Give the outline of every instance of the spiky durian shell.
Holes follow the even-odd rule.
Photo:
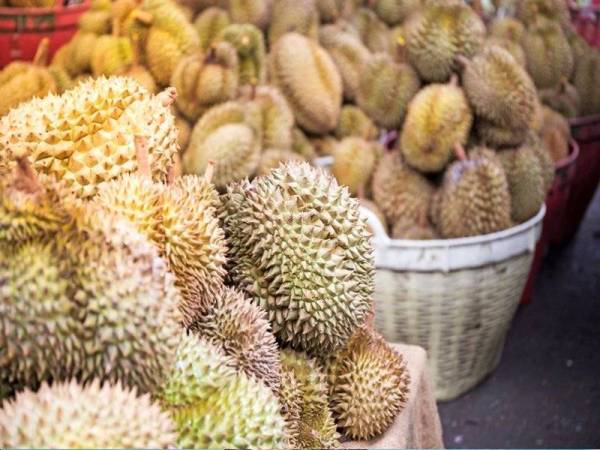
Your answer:
[[[423,240],[437,239],[438,237],[437,233],[433,227],[426,220],[424,223],[420,223],[405,219],[401,219],[393,225],[391,232],[391,237],[394,239]]]
[[[112,16],[110,9],[104,9],[102,10],[90,10],[81,15],[78,21],[78,26],[81,31],[93,33],[99,35],[110,33]]]
[[[573,118],[579,116],[580,102],[580,98],[577,89],[566,80],[562,79],[558,86],[549,89],[541,90],[539,93],[540,100],[546,105],[568,118]]]
[[[264,38],[262,32],[256,26],[249,24],[231,24],[222,30],[219,39],[226,41],[233,45],[238,52],[240,85],[256,85],[263,84],[266,79],[266,54]]]
[[[573,83],[579,93],[580,99],[580,114],[585,115],[590,115],[600,113],[600,90],[596,88],[600,79],[600,54],[596,51],[590,49],[583,54],[577,61],[573,78]]]
[[[494,46],[485,48],[469,62],[465,61],[465,65],[462,76],[464,90],[475,113],[479,117],[498,126],[514,129],[524,129],[528,128],[536,111],[537,93],[533,82],[527,73],[506,50]]]
[[[171,78],[171,85],[177,89],[178,95],[176,99],[177,108],[189,119],[195,121],[210,107],[233,99],[237,94],[239,83],[239,65],[237,53],[234,47],[226,42],[220,42],[211,46],[206,55],[198,53],[182,57],[175,69]]]
[[[290,150],[283,150],[274,148],[270,148],[262,152],[260,162],[256,172],[257,176],[261,176],[268,175],[273,170],[277,168],[282,164],[291,161],[302,162],[307,160],[301,155]]]
[[[410,101],[420,88],[420,82],[417,74],[410,65],[394,62],[388,54],[378,53],[370,58],[367,65],[362,73],[357,92],[357,104],[371,118],[379,125],[386,128],[397,128],[402,124]]]
[[[158,83],[162,85],[168,85],[173,74],[180,60],[183,58],[184,54],[178,47],[176,42],[170,34],[166,31],[154,27],[149,30],[146,46],[146,59],[148,67]]]
[[[326,51],[316,43],[297,33],[288,33],[280,38],[272,50],[270,61],[272,82],[278,86],[290,105],[300,126],[312,133],[323,134],[333,130],[337,124],[340,112],[342,99],[342,81],[338,71],[333,61]]]
[[[358,37],[342,30],[337,25],[328,25],[321,28],[319,34],[319,40],[321,44],[329,53],[337,67],[342,79],[344,97],[348,100],[354,100],[360,81],[360,76],[366,66],[371,55],[369,51],[362,43]]]
[[[435,217],[437,228],[443,238],[454,238],[486,234],[502,230],[511,227],[511,213],[510,194],[508,184],[502,165],[493,151],[486,149],[477,149],[476,153],[470,152],[468,160],[455,162],[446,171],[440,193],[438,211]]]
[[[536,85],[540,89],[549,88],[557,85],[563,77],[569,79],[573,70],[574,62],[572,52],[567,39],[558,23],[540,17],[528,30],[523,39],[522,44],[527,58],[527,69]]]
[[[467,141],[473,118],[466,96],[461,88],[451,84],[433,84],[421,89],[410,103],[399,142],[401,151],[407,163],[411,166],[423,172],[438,172],[444,169],[451,159],[453,148],[457,143],[464,145]]]
[[[91,71],[94,76],[106,75],[107,76],[114,75],[123,70],[133,62],[133,50],[130,39],[123,37],[117,37],[109,35],[105,35],[98,38],[94,45],[90,60]]]
[[[47,70],[51,75],[54,80],[56,87],[56,92],[60,94],[69,89],[73,87],[73,81],[67,72],[62,66],[56,65],[50,65]]]
[[[200,46],[203,50],[207,50],[218,38],[223,29],[225,29],[230,23],[230,19],[226,10],[216,7],[210,7],[201,12],[194,20],[194,27],[196,28],[200,41]]]
[[[381,21],[374,11],[366,8],[360,8],[350,17],[348,30],[355,34],[371,52],[381,52],[386,53],[390,51],[389,29],[383,21]]]
[[[524,23],[529,25],[541,16],[548,19],[554,20],[562,24],[569,23],[570,16],[567,4],[561,0],[521,0],[516,3],[516,17]]]
[[[532,149],[526,146],[523,146],[517,149],[510,149],[499,152],[498,156],[504,168],[508,184],[511,197],[511,214],[512,220],[518,223],[524,222],[535,215],[539,210],[546,197],[546,193],[540,164],[536,155]]]
[[[274,2],[272,18],[269,28],[268,35],[270,46],[274,45],[281,36],[290,32],[295,32],[306,36],[312,39],[317,39],[319,31],[319,15],[315,0],[278,0]]]
[[[333,155],[334,161],[331,169],[332,173],[340,185],[347,186],[351,194],[355,194],[369,182],[377,161],[377,155],[376,144],[357,137],[347,137],[336,144]]]
[[[190,139],[191,133],[191,127],[189,122],[185,118],[178,114],[175,114],[175,125],[178,130],[178,143],[181,153],[184,153],[187,148]]]
[[[158,395],[164,408],[170,412],[176,424],[179,435],[177,446],[188,448],[283,448],[285,437],[285,422],[280,413],[280,404],[274,393],[261,382],[248,377],[243,373],[236,373],[232,366],[232,360],[210,343],[192,336],[185,336],[177,352],[176,362],[172,367],[170,376]]]
[[[410,15],[421,7],[422,0],[377,0],[373,2],[373,9],[380,18],[382,20],[391,26],[399,24],[406,20]]]
[[[260,124],[262,143],[263,149],[274,148],[285,150],[290,149],[292,144],[292,132],[294,125],[294,116],[286,100],[279,90],[272,86],[261,86],[251,89],[251,93],[245,93],[245,98],[249,99],[250,113],[257,124]]]
[[[322,23],[330,23],[335,22],[339,19],[345,18],[351,16],[356,8],[362,3],[362,0],[317,0],[316,2],[319,12],[319,16]]]
[[[442,82],[448,80],[457,67],[455,59],[459,54],[470,58],[482,47],[486,31],[485,26],[476,13],[467,5],[460,1],[452,1],[442,2],[429,2],[406,23],[406,37],[408,58],[423,80],[431,82]]]
[[[272,19],[273,0],[228,0],[228,11],[233,22],[243,24],[249,23],[261,29],[265,29]]]
[[[29,64],[25,67],[18,63],[12,63],[0,73],[1,82],[0,83],[0,116],[5,115],[11,109],[33,98],[42,97],[46,95],[57,91],[57,85],[52,75],[46,67]],[[15,71],[13,68],[19,68]]]
[[[571,138],[570,126],[566,118],[559,113],[545,106],[543,109],[543,125],[538,133],[545,148],[549,153],[555,163],[559,162],[568,156],[569,152],[569,141]]]
[[[330,403],[338,426],[348,438],[365,440],[373,438],[385,432],[392,424],[406,402],[410,383],[410,378],[403,357],[392,349],[378,333],[361,327],[353,336],[345,347],[331,357],[327,364],[328,377],[330,381]]]
[[[418,221],[427,214],[434,188],[426,178],[406,165],[403,161],[398,151],[388,153],[381,158],[373,175],[372,184],[373,199],[385,215],[389,223],[393,224],[403,218]]]
[[[260,156],[260,135],[257,126],[248,120],[245,106],[237,102],[229,102],[214,107],[207,111],[193,128],[187,151],[184,155],[183,164],[184,172],[190,174],[203,174],[210,160],[215,161],[215,171],[213,181],[217,189],[223,189],[229,183],[252,175],[258,167]]]
[[[330,175],[304,164],[290,163],[273,171],[269,176],[256,178],[252,183],[245,181],[229,185],[227,194],[222,197],[223,203],[221,216],[230,247],[231,279],[258,304],[267,310],[274,332],[283,343],[291,343],[296,349],[325,353],[341,347],[365,317],[373,289],[372,279],[373,269],[372,253],[365,224],[359,213],[358,202],[350,197],[346,189],[340,188]],[[303,266],[302,274],[295,274],[281,268]],[[335,257],[321,257],[322,252],[334,252]],[[295,242],[295,250],[288,246],[288,242]],[[351,271],[352,281],[347,278]],[[285,235],[285,240],[278,238]]]
[[[369,210],[374,213],[380,222],[384,229],[387,229],[387,221],[385,216],[382,211],[376,203],[370,200],[363,198],[359,198],[360,206]],[[373,234],[373,231],[369,225],[369,229]]]
[[[67,448],[170,448],[174,443],[176,438],[174,423],[166,412],[161,411],[159,405],[153,402],[148,395],[138,395],[136,391],[128,389],[119,384],[101,384],[96,380],[85,386],[72,381],[65,383],[44,384],[37,393],[27,390],[18,394],[14,400],[5,403],[0,411],[0,445],[10,447]]]
[[[19,156],[28,156],[35,170],[60,179],[69,190],[84,198],[92,197],[97,191],[98,186],[105,182],[137,169],[134,135],[148,136],[149,160],[153,180],[165,180],[177,150],[177,132],[172,114],[159,97],[151,95],[137,83],[130,79],[117,77],[101,78],[83,82],[59,96],[50,95],[42,99],[34,99],[22,105],[0,119],[0,168],[7,166],[12,167]],[[22,132],[23,128],[29,130],[26,137]]]
[[[490,36],[503,39],[508,39],[516,43],[520,43],[525,34],[526,30],[524,24],[514,17],[506,16],[496,18],[489,24],[488,31]]]
[[[282,409],[287,423],[291,448],[330,448],[339,446],[339,436],[328,403],[328,388],[325,374],[317,362],[306,355],[289,349],[285,349],[280,351],[283,378],[279,396],[282,403]]]
[[[522,67],[526,67],[526,57],[523,49],[520,43],[514,41],[506,38],[492,37],[488,37],[484,44],[484,48],[493,47],[500,47],[509,52],[518,64]]]
[[[294,127],[292,131],[292,141],[291,150],[309,160],[316,157],[316,151],[310,140],[306,136],[298,127]]]
[[[225,287],[215,295],[215,301],[191,326],[191,330],[204,339],[223,349],[224,353],[232,358],[236,368],[249,376],[263,382],[273,390],[278,392],[281,381],[281,365],[276,340],[271,331],[266,313],[256,305],[252,303],[241,293],[232,288]]]
[[[553,184],[556,173],[555,172],[555,167],[549,152],[545,149],[541,140],[535,133],[529,132],[525,140],[525,143],[535,154],[540,164],[542,176],[544,180],[544,192],[548,192]]]
[[[481,143],[494,148],[513,147],[518,147],[524,142],[527,136],[528,130],[527,128],[520,128],[516,129],[497,125],[491,122],[484,120],[479,120],[476,124],[476,131]]]
[[[347,105],[342,108],[339,122],[335,130],[335,134],[338,139],[342,139],[346,137],[359,137],[368,140],[376,140],[379,134],[379,130],[363,110],[356,106],[352,105]]]

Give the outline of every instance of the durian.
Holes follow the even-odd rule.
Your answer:
[[[372,2],[372,7],[375,12],[380,18],[382,20],[391,26],[399,24],[406,20],[410,15],[421,7],[421,0],[376,0]]]
[[[591,115],[600,113],[600,91],[596,87],[600,79],[600,54],[596,51],[589,49],[582,57],[578,59],[573,76],[573,83],[579,94],[580,98],[580,115]]]
[[[545,149],[543,143],[535,133],[529,132],[525,140],[525,144],[532,149],[538,159],[541,169],[544,182],[544,192],[548,192],[553,184],[555,176],[555,168],[554,163],[548,151]]]
[[[448,84],[432,84],[420,90],[410,103],[399,142],[402,155],[410,166],[423,172],[441,172],[453,157],[453,147],[457,144],[464,145],[467,141],[473,118],[467,99],[462,89],[457,86],[454,79]]]
[[[249,376],[263,382],[273,390],[278,392],[281,381],[281,365],[276,340],[271,331],[266,313],[259,307],[251,302],[241,293],[231,288],[223,288],[215,297],[215,301],[191,326],[191,330],[202,338],[223,349],[224,353],[233,359],[235,367]]]
[[[90,56],[90,66],[92,74],[96,77],[103,75],[108,76],[114,75],[124,70],[134,62],[134,50],[130,39],[126,37],[119,37],[119,28],[115,20],[113,24],[113,34],[100,36],[94,43],[93,50]]]
[[[291,150],[296,153],[302,156],[306,159],[310,160],[316,157],[316,150],[311,142],[302,131],[302,130],[295,126],[292,131],[292,141]]]
[[[359,200],[361,208],[367,209],[374,213],[377,218],[385,230],[387,227],[387,221],[385,216],[377,204],[370,200],[361,197]],[[369,231],[374,232],[369,224]]]
[[[191,127],[188,121],[183,117],[179,114],[175,114],[175,125],[178,130],[178,144],[181,152],[185,152],[187,148],[189,141],[191,133]]]
[[[290,32],[295,32],[312,39],[317,39],[319,32],[319,16],[316,4],[316,0],[276,0],[273,7],[273,12],[268,34],[269,42],[271,46],[275,44],[280,37]]]
[[[443,82],[448,80],[453,72],[457,69],[455,58],[459,55],[469,58],[478,52],[483,44],[486,31],[485,26],[482,21],[472,9],[461,1],[450,0],[441,2],[433,1],[427,2],[423,8],[406,23],[406,46],[408,58],[423,80],[430,82]]]
[[[333,155],[335,159],[330,170],[340,185],[347,186],[351,194],[355,194],[365,187],[369,182],[377,161],[377,155],[376,144],[357,137],[349,137],[342,140],[335,146]]]
[[[228,0],[228,11],[233,22],[243,24],[251,24],[261,29],[265,29],[271,20],[271,18],[274,0]]]
[[[319,15],[322,23],[331,23],[335,22],[339,19],[347,18],[351,16],[354,11],[362,2],[362,0],[317,0],[316,3],[319,11]]]
[[[557,163],[567,157],[569,153],[569,142],[571,138],[570,126],[567,120],[559,113],[547,107],[543,107],[543,125],[539,131],[539,135],[544,146],[551,156],[553,161]]]
[[[110,33],[112,16],[110,9],[97,9],[99,10],[90,9],[80,16],[78,23],[79,30],[96,34],[97,35],[101,35]]]
[[[194,26],[198,33],[200,41],[200,47],[206,51],[218,38],[223,29],[230,25],[230,19],[226,10],[216,7],[210,7],[201,12],[194,20]]]
[[[301,155],[290,150],[283,150],[275,148],[270,148],[262,152],[259,165],[256,172],[257,176],[268,175],[273,170],[277,168],[282,164],[291,161],[302,162],[307,160]]]
[[[209,108],[232,99],[236,96],[239,84],[239,66],[237,52],[232,45],[226,42],[220,42],[210,47],[205,55],[198,53],[181,58],[175,69],[171,78],[171,85],[177,89],[178,94],[176,104],[180,112],[190,120],[195,121]]]
[[[271,172],[269,176],[256,178],[253,182],[243,181],[230,185],[222,200],[221,217],[230,248],[231,278],[255,302],[267,311],[274,332],[281,342],[292,344],[295,348],[323,354],[341,347],[364,319],[373,290],[373,262],[366,224],[360,216],[358,202],[350,197],[348,191],[338,186],[331,176],[306,164],[290,163]],[[300,267],[300,271],[288,271],[287,267]]]
[[[404,119],[410,101],[420,89],[420,82],[417,74],[410,65],[394,62],[390,56],[379,52],[371,57],[361,76],[357,92],[357,104],[365,113],[379,125],[388,129],[400,127]]]
[[[259,29],[253,25],[249,24],[232,24],[223,29],[220,35],[220,39],[230,43],[236,48],[238,54],[239,64],[240,85],[256,85],[263,84],[266,80],[266,55],[265,44],[263,35]]]
[[[567,118],[571,118],[578,117],[580,106],[580,99],[579,94],[576,88],[563,78],[556,87],[540,91],[539,96],[542,103],[557,111]]]
[[[514,41],[509,39],[503,38],[493,37],[489,37],[484,44],[484,48],[492,47],[493,46],[502,48],[511,54],[511,55],[515,60],[521,67],[526,67],[526,58],[525,53],[520,43]]]
[[[383,21],[381,21],[374,11],[366,8],[360,8],[350,17],[349,22],[348,30],[355,34],[371,52],[378,53],[388,53],[390,49],[389,29]]]
[[[443,238],[457,238],[492,233],[511,227],[511,207],[509,187],[502,165],[493,151],[488,149],[477,149],[470,151],[468,160],[461,148],[457,148],[459,160],[453,163],[446,171],[439,196],[438,212],[434,216],[438,230]]]
[[[65,448],[171,448],[176,440],[175,425],[167,413],[162,411],[157,403],[153,402],[148,395],[140,395],[134,390],[124,387],[120,384],[101,384],[97,379],[85,386],[73,381],[63,383],[43,384],[39,391],[35,392],[28,390],[18,393],[15,399],[4,403],[0,412],[0,445],[4,447]]]
[[[428,240],[435,239],[438,237],[435,230],[426,218],[419,222],[417,222],[403,218],[397,221],[392,227],[391,236],[394,239],[419,240]]]
[[[318,134],[324,134],[334,129],[338,123],[342,100],[342,81],[338,71],[333,61],[326,51],[316,43],[297,33],[288,33],[280,38],[272,50],[270,59],[272,80],[286,98],[300,126],[310,132]]]
[[[380,335],[361,326],[344,348],[333,355],[327,363],[331,406],[338,426],[347,438],[364,440],[371,439],[380,435],[388,429],[406,403],[410,384],[410,377],[403,357],[392,349]]]
[[[132,40],[132,64],[126,68],[121,69],[118,73],[121,76],[132,78],[142,86],[149,92],[153,94],[157,93],[158,87],[154,78],[147,68],[140,63],[140,51],[138,38],[137,37]]]
[[[434,189],[431,183],[423,176],[406,165],[397,150],[386,154],[381,158],[373,175],[372,182],[372,191],[374,201],[381,209],[389,223],[393,224],[402,219],[407,219],[415,222],[426,216]]]
[[[283,448],[285,441],[285,422],[280,412],[280,404],[275,394],[261,382],[235,371],[231,366],[232,360],[210,343],[192,336],[185,336],[177,352],[176,363],[172,366],[171,373],[158,396],[164,408],[170,412],[175,422],[179,436],[177,443],[178,447],[191,448]]]
[[[516,43],[520,43],[524,36],[526,31],[524,24],[514,17],[505,16],[503,17],[498,17],[491,22],[488,28],[489,35],[492,37],[511,40]]]
[[[339,122],[335,130],[335,134],[338,139],[342,139],[348,137],[359,137],[366,140],[376,140],[379,134],[379,130],[363,110],[356,106],[350,105],[346,105],[341,110]]]

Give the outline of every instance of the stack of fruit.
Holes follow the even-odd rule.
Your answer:
[[[320,448],[337,446],[341,439],[369,439],[387,431],[406,402],[410,379],[403,359],[369,326],[374,270],[369,235],[356,200],[328,174],[305,163],[290,162],[262,177],[229,184],[220,197],[213,183],[220,169],[208,161],[203,175],[177,176],[174,167],[178,135],[171,109],[175,94],[172,88],[155,95],[125,76],[88,80],[59,96],[53,94],[21,104],[0,119],[0,422],[0,447],[114,447],[275,448]],[[228,103],[200,119],[211,130],[213,121],[227,117],[232,131],[249,129],[259,109],[243,108],[237,103]],[[270,92],[257,87],[252,102],[270,112]],[[278,130],[265,128],[263,136],[276,139]]]

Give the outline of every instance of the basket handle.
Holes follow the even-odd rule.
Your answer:
[[[369,209],[363,206],[360,206],[360,215],[364,218],[371,229],[373,233],[374,242],[376,241],[386,245],[390,243],[391,241],[383,225],[375,213]]]

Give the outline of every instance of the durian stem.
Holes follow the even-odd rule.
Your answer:
[[[162,104],[162,105],[166,107],[170,107],[173,103],[175,100],[177,96],[177,92],[175,88],[173,87],[168,87],[157,95],[157,97]]]
[[[454,73],[451,77],[450,80],[449,84],[452,86],[458,86],[458,75]]]
[[[134,142],[136,151],[136,155],[138,166],[138,174],[143,177],[151,178],[151,173],[150,169],[149,158],[148,145],[146,137],[137,135],[134,138]]]
[[[467,159],[466,153],[463,146],[459,143],[455,143],[453,148],[456,156],[460,161],[466,161]]]
[[[48,37],[44,37],[40,42],[38,46],[33,60],[33,64],[37,66],[46,66],[47,64],[49,41]]]
[[[42,187],[38,180],[37,175],[27,157],[19,157],[17,160],[17,165],[15,171],[15,180],[17,185],[20,190],[31,193],[34,193],[42,190]]]
[[[151,25],[154,19],[154,18],[153,14],[147,11],[144,11],[137,9],[132,13],[134,19],[146,25]]]
[[[209,160],[205,171],[204,173],[204,177],[207,182],[210,183],[214,174],[215,166],[215,161],[211,160]]]

